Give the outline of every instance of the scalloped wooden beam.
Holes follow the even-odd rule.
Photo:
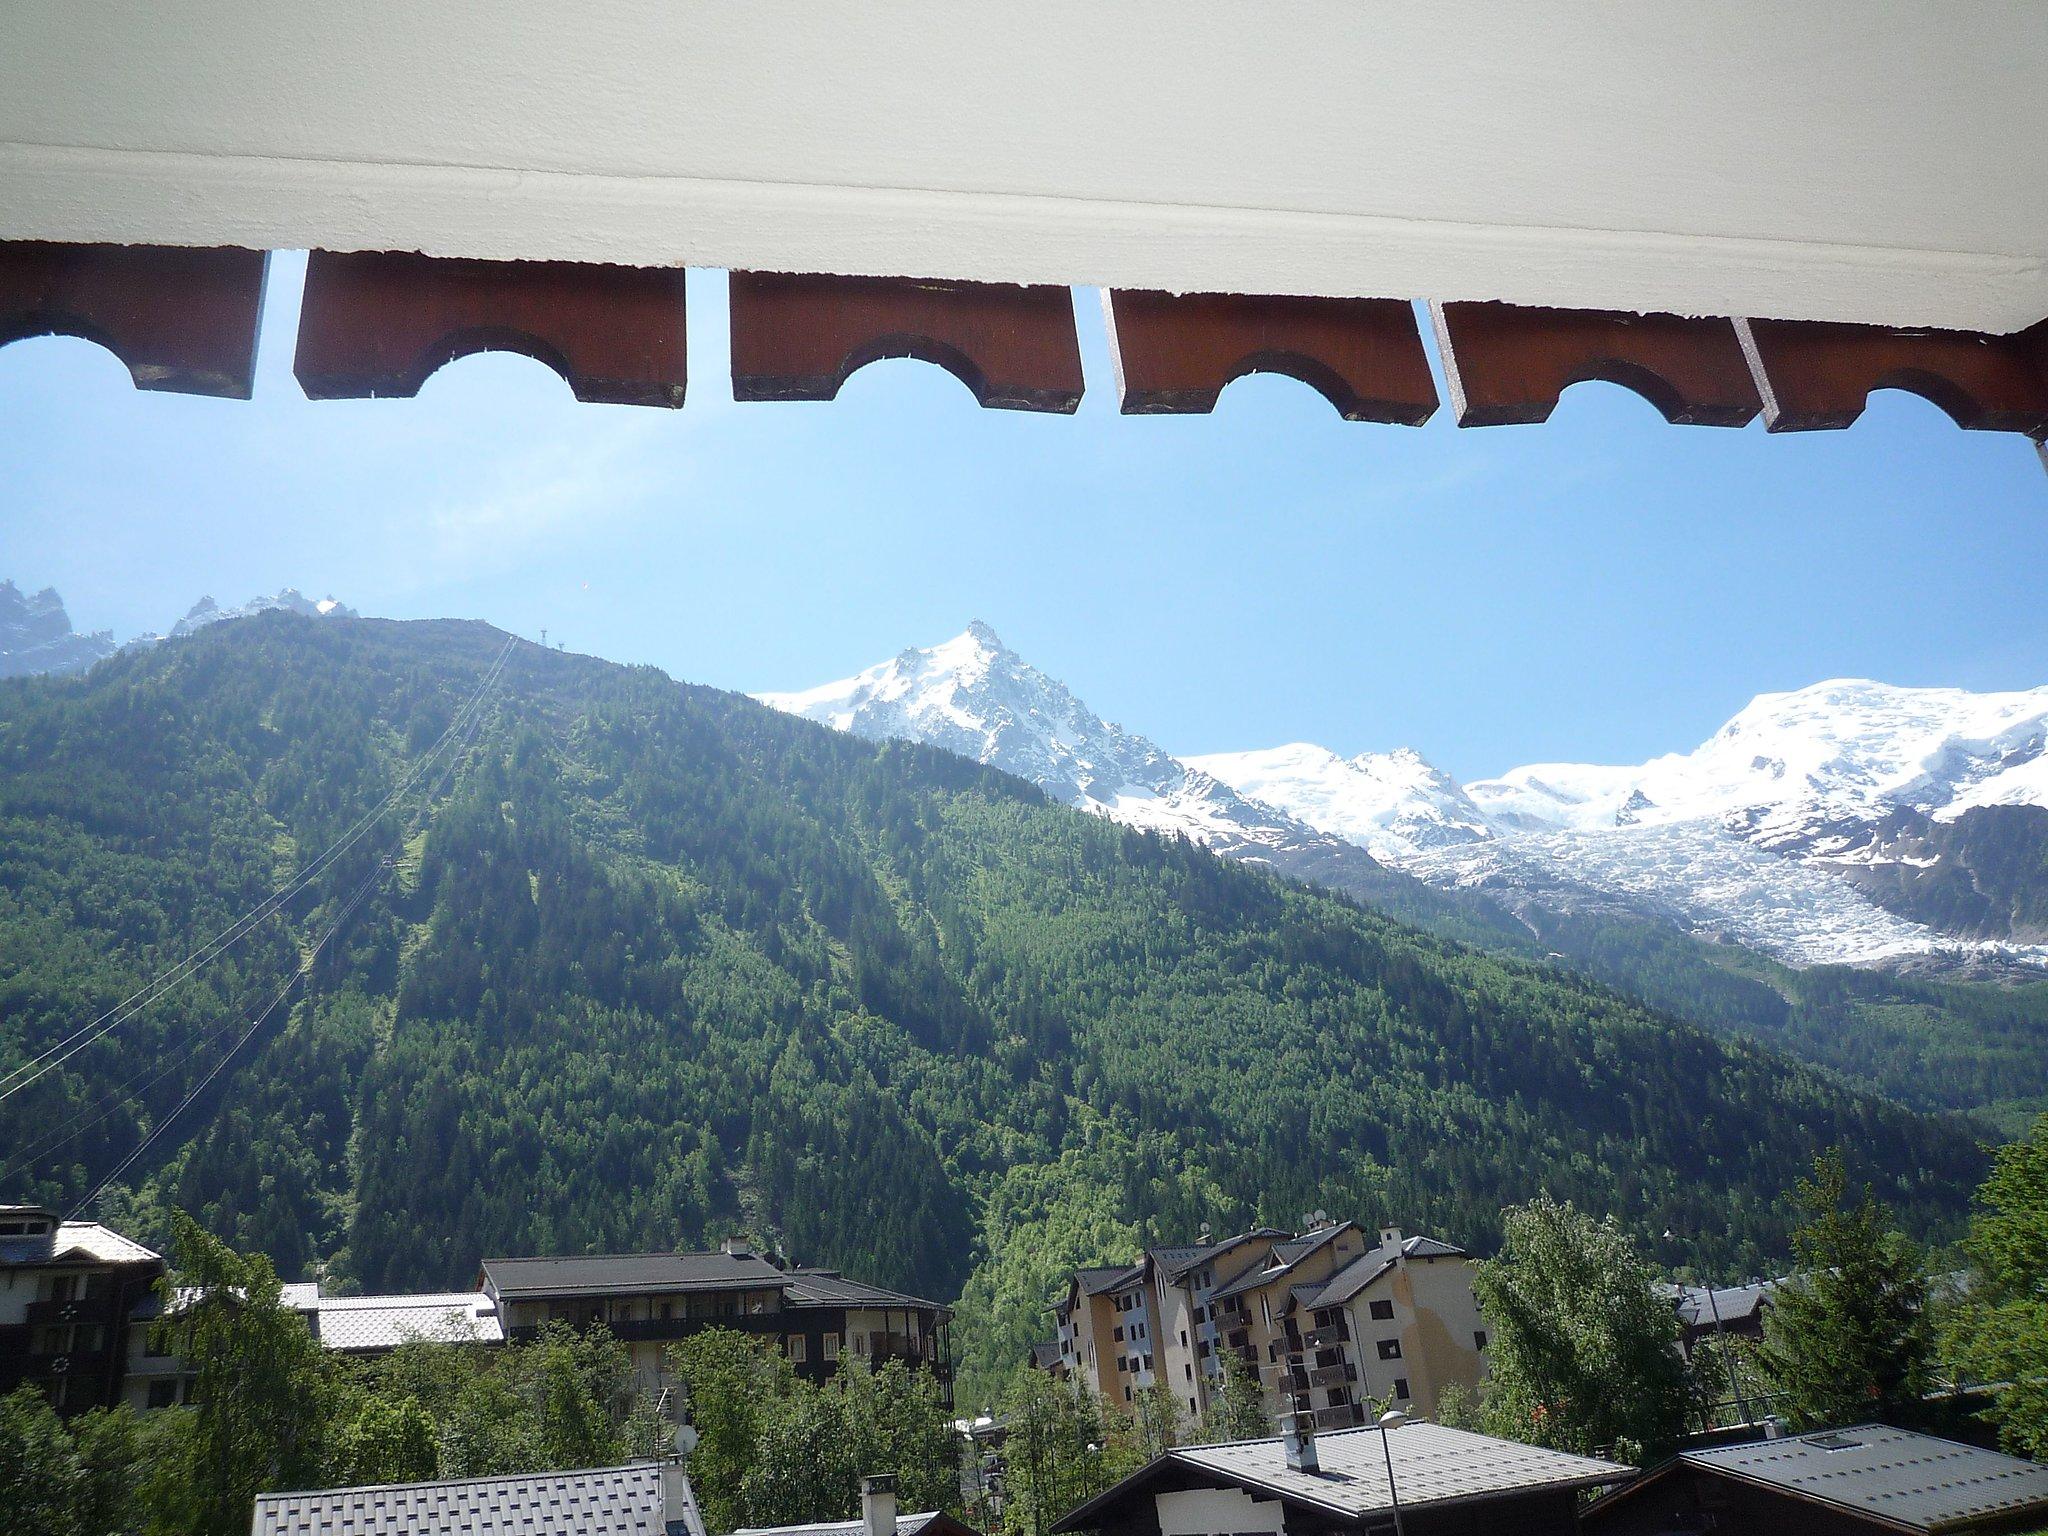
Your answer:
[[[214,249],[0,241],[0,345],[35,336],[58,334],[80,337],[109,349],[127,368],[137,388],[241,399],[250,397],[267,264],[266,252],[234,248]]]
[[[2048,441],[2048,320],[2009,336],[1946,330],[1917,330],[1820,322],[1743,320],[1736,326],[1763,400],[1768,430],[1775,432],[1848,428],[1861,414],[1873,389],[1898,388],[1928,399],[1965,429],[2019,432]]]
[[[438,258],[403,252],[315,253],[309,259],[294,370],[310,399],[410,397],[445,363],[476,352],[504,350],[532,357],[559,373],[582,401],[680,408],[687,380],[684,270],[563,262],[508,262]]]
[[[1306,383],[1328,399],[1346,420],[1420,426],[1440,403],[1411,304],[1398,300],[1103,290],[1103,306],[1123,414],[1205,413],[1213,409],[1223,388],[1235,378],[1258,372],[1280,373]]]
[[[1084,389],[1070,290],[1052,286],[734,271],[729,279],[733,396],[741,401],[833,399],[852,372],[872,361],[907,356],[938,365],[963,381],[983,407],[1072,414]]]
[[[1621,385],[1644,397],[1673,424],[1742,427],[1763,409],[1732,322],[1728,319],[1456,302],[1432,304],[1432,312],[1459,425],[1470,426],[1537,423],[1548,419],[1564,390],[1577,382],[1600,381]]]

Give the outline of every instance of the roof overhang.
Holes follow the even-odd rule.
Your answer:
[[[8,8],[0,21],[0,239],[361,251],[1245,293],[1407,298],[2015,331],[2048,317],[2048,159],[2024,150],[2048,139],[2048,8],[2022,0],[1891,0],[1882,8],[1709,0],[1682,7],[1440,0],[1430,6],[1319,0],[1250,7],[1224,0],[1051,0],[1024,8],[815,0],[798,10],[697,1],[586,4],[572,19],[547,0],[480,6],[365,0],[346,7],[79,0]]]

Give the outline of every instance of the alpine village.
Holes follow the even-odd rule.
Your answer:
[[[0,1536],[2048,1536],[2048,94],[2048,5],[1133,0],[1020,6],[380,0],[329,6],[0,4]]]

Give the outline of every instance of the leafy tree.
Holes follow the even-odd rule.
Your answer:
[[[685,1412],[699,1439],[687,1458],[693,1487],[708,1525],[717,1530],[731,1530],[748,1523],[742,1485],[754,1461],[756,1449],[779,1404],[794,1394],[796,1379],[788,1362],[749,1336],[727,1329],[708,1329],[681,1341],[669,1349],[669,1364],[685,1391]]]
[[[1890,1213],[1867,1189],[1851,1203],[1842,1154],[1831,1151],[1816,1158],[1812,1178],[1799,1181],[1794,1198],[1805,1219],[1792,1236],[1797,1269],[1794,1279],[1774,1292],[1758,1366],[1774,1395],[1774,1406],[1799,1429],[1918,1414],[1927,1383],[1930,1342],[1927,1284],[1921,1254],[1896,1228]]]
[[[183,1502],[180,1523],[195,1536],[242,1536],[253,1499],[262,1492],[310,1485],[320,1468],[323,1393],[319,1349],[300,1316],[282,1304],[279,1282],[267,1256],[237,1254],[179,1211],[174,1216],[175,1268],[159,1283],[167,1317],[159,1326],[167,1349],[180,1355],[193,1375],[191,1427],[180,1448],[188,1459],[177,1485]]]
[[[147,1431],[138,1415],[124,1405],[111,1409],[94,1409],[72,1420],[68,1427],[81,1472],[78,1496],[79,1523],[82,1536],[128,1536],[143,1529],[144,1518],[140,1499],[147,1465],[159,1441]]]
[[[394,1399],[364,1394],[352,1414],[335,1428],[329,1446],[330,1475],[338,1486],[426,1481],[438,1476],[438,1453],[435,1426],[417,1399],[407,1396]]]
[[[1006,1529],[1014,1536],[1046,1536],[1053,1524],[1066,1513],[1108,1487],[1114,1479],[1103,1458],[1108,1432],[1096,1396],[1077,1381],[1057,1381],[1046,1373],[1024,1368],[1016,1374],[1005,1408],[1008,1431],[1005,1461],[1009,1498],[1005,1512]]]
[[[1958,1305],[1946,1338],[1956,1364],[1980,1379],[2010,1383],[1988,1410],[2005,1448],[2037,1460],[2048,1460],[2048,1114],[2036,1119],[2029,1136],[1998,1151],[1992,1173],[1978,1194],[1978,1207],[1964,1249],[1973,1267],[1973,1282]]]
[[[1499,1255],[1478,1265],[1473,1288],[1490,1326],[1491,1370],[1482,1401],[1482,1421],[1494,1434],[1582,1454],[1604,1451],[1641,1465],[1672,1450],[1684,1432],[1691,1399],[1674,1310],[1654,1289],[1654,1271],[1638,1256],[1612,1216],[1602,1221],[1545,1196],[1505,1212],[1505,1238]]]
[[[79,1509],[85,1474],[71,1440],[52,1406],[35,1387],[25,1384],[0,1400],[0,1510],[6,1511],[9,1536],[84,1536]]]
[[[1272,1432],[1266,1411],[1262,1389],[1254,1368],[1233,1351],[1226,1351],[1222,1357],[1222,1380],[1211,1396],[1201,1428],[1202,1438],[1215,1443],[1261,1438]]]

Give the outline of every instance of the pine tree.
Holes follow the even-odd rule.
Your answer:
[[[1973,1282],[1949,1330],[1948,1341],[1957,1365],[1980,1379],[2009,1382],[1986,1415],[1999,1426],[2001,1442],[2008,1450],[2040,1460],[2048,1459],[2048,1114],[2037,1119],[2027,1137],[1998,1151],[1993,1172],[1978,1193],[1978,1206],[1964,1248],[1974,1267]]]
[[[1773,1295],[1759,1365],[1777,1407],[1798,1429],[1915,1415],[1926,1387],[1930,1345],[1924,1265],[1919,1251],[1896,1228],[1890,1213],[1867,1189],[1851,1203],[1843,1157],[1838,1150],[1816,1157],[1812,1178],[1800,1181],[1794,1194],[1805,1221],[1791,1234],[1798,1273]]]

